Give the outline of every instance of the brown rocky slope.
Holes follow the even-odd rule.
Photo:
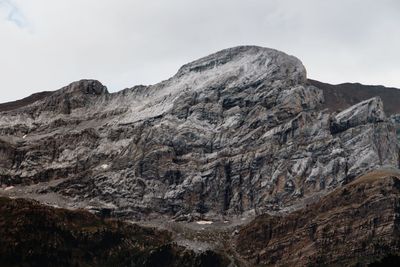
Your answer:
[[[174,237],[168,232],[112,220],[101,219],[85,211],[71,211],[49,207],[30,200],[0,198],[0,266],[7,266],[134,266],[297,266],[399,266],[400,260],[400,172],[396,170],[381,170],[371,172],[321,198],[317,201],[290,213],[284,214],[262,215],[240,229],[237,235],[232,235],[227,242],[235,245],[226,247],[226,251],[214,252],[209,250],[199,253],[174,244]],[[230,255],[237,260],[229,262],[224,254]]]
[[[134,224],[130,224],[119,221],[101,219],[86,211],[73,211],[46,206],[34,201],[19,199],[0,198],[0,266],[150,266],[227,266],[226,259],[212,251],[197,253],[179,246],[172,242],[171,234],[165,231],[142,227]]]
[[[20,100],[12,101],[13,102],[1,103],[0,106],[0,112],[3,112],[13,110],[27,106],[34,103],[34,102],[39,101],[51,95],[54,92],[43,91],[45,92],[41,92],[33,94],[32,95],[27,97]]]
[[[400,89],[381,86],[373,85],[365,85],[358,83],[345,83],[334,85],[310,79],[307,80],[312,85],[317,87],[323,90],[325,101],[323,106],[332,111],[342,110],[347,108],[362,101],[378,96],[381,98],[384,104],[384,110],[387,116],[388,115],[400,114],[400,105],[398,104],[400,97]]]
[[[270,266],[366,266],[373,264],[380,267],[380,263],[391,264],[400,263],[400,177],[399,171],[375,171],[365,175],[343,187],[338,189],[314,203],[292,213],[277,216],[267,215],[262,215],[241,230],[237,239],[237,250],[254,265]]]

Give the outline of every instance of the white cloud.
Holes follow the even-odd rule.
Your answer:
[[[28,26],[28,23],[25,17],[16,4],[11,0],[0,0],[0,15],[7,21],[14,24],[15,25],[20,28],[24,28]]]
[[[400,3],[395,0],[328,0],[324,1],[316,0],[167,0],[42,0],[28,1],[24,0],[0,1],[0,84],[0,102],[21,98],[37,91],[57,89],[75,80],[86,78],[98,79],[113,91],[139,84],[156,83],[173,75],[182,64],[227,47],[243,44],[251,44],[275,48],[299,57],[308,69],[309,77],[332,83],[354,81],[370,84],[381,84],[400,87],[399,47],[400,43]],[[20,20],[25,27],[17,27]],[[10,22],[10,9],[14,14]]]

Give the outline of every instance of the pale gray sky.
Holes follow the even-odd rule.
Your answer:
[[[111,92],[139,84],[152,84],[173,76],[180,66],[193,60],[225,48],[247,44],[274,48],[296,56],[305,64],[310,78],[330,83],[355,82],[400,87],[400,1],[395,0],[163,0],[0,0],[0,102],[18,99],[39,91],[55,90],[73,81],[85,78],[99,79]]]

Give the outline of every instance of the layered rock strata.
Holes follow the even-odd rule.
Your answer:
[[[289,214],[280,216],[262,215],[241,230],[236,241],[238,252],[254,266],[397,266],[400,262],[400,220],[400,175],[398,171],[374,171],[329,194],[316,203]]]

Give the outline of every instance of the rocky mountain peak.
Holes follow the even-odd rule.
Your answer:
[[[100,82],[96,80],[81,80],[72,83],[65,87],[57,91],[56,93],[60,95],[64,94],[65,96],[66,94],[73,95],[104,95],[109,94],[107,88]]]
[[[219,76],[234,75],[240,80],[261,80],[267,77],[272,80],[284,80],[292,85],[297,84],[303,84],[306,80],[306,71],[301,61],[294,57],[273,49],[254,46],[240,46],[232,48],[226,49],[192,62],[181,67],[175,77],[177,78],[187,75],[193,75],[200,74],[204,77],[211,77],[218,78]]]
[[[398,166],[399,151],[394,125],[384,117],[381,101],[376,97],[337,114],[321,109],[324,98],[322,91],[306,82],[306,70],[297,58],[272,49],[250,46],[241,46],[221,51],[183,66],[173,78],[151,86],[139,86],[109,95],[106,88],[97,81],[86,80],[74,83],[24,108],[0,115],[0,135],[1,147],[0,184],[7,186],[20,186],[29,191],[32,184],[39,183],[32,195],[39,194],[41,199],[54,195],[71,200],[57,205],[88,208],[108,208],[114,215],[141,218],[156,214],[170,215],[176,218],[228,216],[242,214],[288,210],[319,194],[323,194],[353,180],[366,171],[384,166]]]
[[[69,85],[56,91],[49,97],[43,100],[37,113],[39,113],[42,111],[53,111],[57,113],[70,114],[72,110],[77,108],[81,108],[89,105],[95,101],[98,97],[107,95],[109,94],[107,88],[98,81],[96,80],[81,80],[72,83]]]

